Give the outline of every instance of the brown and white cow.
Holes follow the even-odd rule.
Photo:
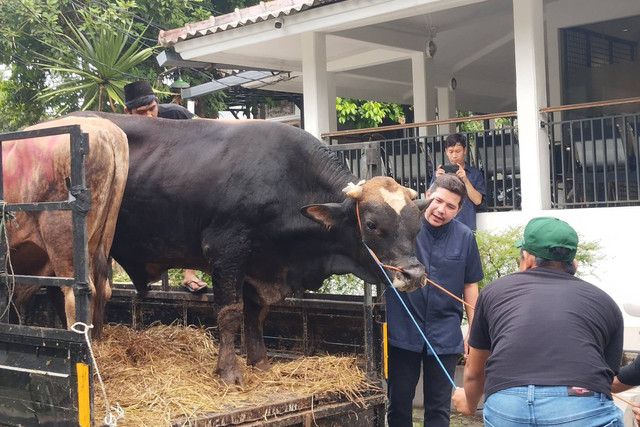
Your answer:
[[[94,337],[100,336],[102,330],[104,307],[111,294],[108,278],[108,259],[127,177],[129,153],[126,135],[112,122],[98,118],[67,117],[30,126],[27,130],[31,130],[77,124],[89,135],[89,154],[85,156],[86,185],[91,191],[91,208],[87,215],[88,258],[90,286],[93,295],[91,307]],[[70,151],[69,134],[14,141],[6,141],[2,143],[4,192],[6,203],[24,203],[68,200],[68,193],[65,178],[70,176]],[[10,260],[15,274],[43,276],[74,277],[71,211],[41,211],[37,212],[15,212],[15,221],[7,221]],[[75,318],[75,301],[72,287],[63,287],[65,316],[62,320],[66,327],[72,326]],[[16,284],[15,302],[19,305],[36,292],[39,286]]]

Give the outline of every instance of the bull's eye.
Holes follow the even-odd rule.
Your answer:
[[[371,221],[367,221],[366,223],[367,227],[369,230],[373,230],[377,229],[377,228],[376,224]]]

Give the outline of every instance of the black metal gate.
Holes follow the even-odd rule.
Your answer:
[[[76,303],[76,321],[90,325],[90,302],[91,292],[89,287],[86,212],[87,205],[80,207],[79,200],[89,200],[89,191],[85,186],[84,156],[89,152],[88,136],[82,133],[79,125],[60,127],[0,134],[0,141],[16,140],[20,143],[28,143],[24,139],[57,135],[69,134],[71,176],[66,178],[69,195],[68,200],[11,204],[4,203],[4,184],[2,180],[2,162],[0,162],[0,196],[2,225],[0,232],[0,423],[8,425],[33,426],[67,426],[76,425],[89,427],[92,423],[93,387],[88,336],[71,331],[11,324],[10,286],[30,285],[47,286],[73,286]],[[72,210],[73,254],[74,277],[42,277],[10,274],[6,242],[5,223],[13,211]]]

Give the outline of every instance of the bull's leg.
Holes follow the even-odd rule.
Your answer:
[[[64,298],[64,303],[66,322],[66,329],[70,328],[75,322],[75,296],[73,292],[73,288],[69,286],[62,286],[61,288]]]
[[[244,385],[243,377],[238,368],[234,343],[235,332],[238,331],[242,316],[242,303],[237,303],[220,308],[217,318],[220,340],[218,362],[215,372],[229,385]]]
[[[235,355],[235,348],[234,337],[241,327],[243,305],[242,288],[247,260],[250,254],[250,243],[246,230],[241,230],[231,227],[227,228],[223,227],[215,235],[207,233],[204,239],[204,255],[211,261],[215,308],[217,312],[217,319],[220,343],[218,362],[216,371],[227,384],[243,385],[243,379],[238,367]],[[207,242],[231,242],[224,247],[216,246]]]
[[[263,326],[269,307],[260,305],[250,300],[245,299],[244,316],[245,335],[247,351],[247,364],[262,370],[268,370],[270,366],[267,357],[263,334]]]
[[[142,297],[146,296],[150,288],[146,270],[144,263],[133,262],[123,259],[115,259],[121,267],[126,271],[135,287],[137,296]]]

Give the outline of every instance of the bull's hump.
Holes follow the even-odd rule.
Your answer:
[[[399,189],[394,191],[390,191],[384,188],[380,188],[379,191],[383,202],[387,204],[399,215],[407,203],[407,199],[402,189]]]

